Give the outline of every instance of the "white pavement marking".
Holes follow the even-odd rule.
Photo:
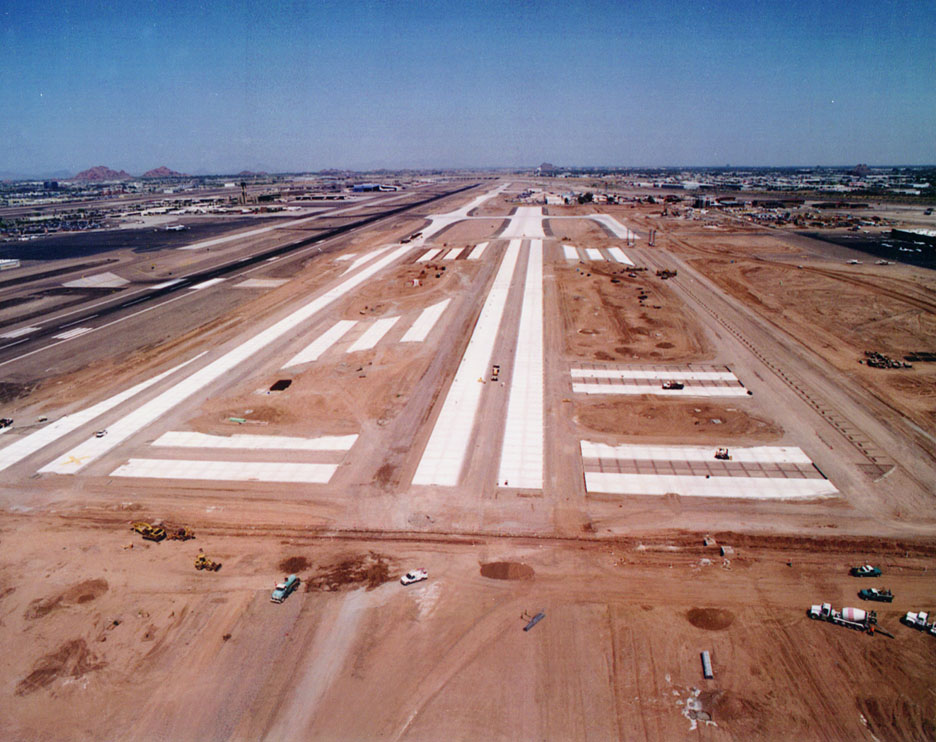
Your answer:
[[[276,288],[286,283],[288,279],[253,278],[252,278],[235,285],[234,288],[245,289],[269,289]]]
[[[632,266],[634,266],[634,264],[626,254],[618,247],[612,247],[607,249],[616,262]]]
[[[564,244],[563,247],[564,255],[567,260],[571,260],[575,261],[579,260],[579,255],[577,249],[573,246]]]
[[[799,499],[825,497],[837,494],[837,489],[827,479],[788,479],[757,477],[742,477],[670,475],[652,475],[597,472],[585,472],[586,491],[636,495],[662,495],[673,493],[684,496],[765,499]]]
[[[595,248],[586,248],[586,255],[589,260],[598,261],[602,261],[605,259],[599,249]]]
[[[242,449],[326,451],[348,451],[359,437],[355,434],[338,436],[323,436],[315,438],[304,438],[287,436],[236,434],[229,436],[220,436],[187,431],[170,431],[159,437],[152,445],[160,447],[180,447]]]
[[[378,257],[389,249],[396,245],[387,245],[359,256],[347,267],[342,275],[352,271],[364,264],[368,263]]]
[[[643,385],[573,382],[572,387],[573,392],[577,394],[604,395],[648,395],[721,397],[747,396],[747,390],[740,386],[701,386],[685,385],[683,389],[664,389],[661,384],[657,385]]]
[[[30,334],[40,329],[39,327],[33,326],[28,327],[24,327],[13,330],[0,335],[0,338],[9,339],[13,339],[25,335]]]
[[[480,243],[473,248],[467,259],[470,260],[478,260],[481,258],[489,243],[488,242]]]
[[[394,325],[399,320],[399,316],[378,319],[348,348],[347,352],[350,353],[372,349]]]
[[[109,476],[172,479],[186,479],[224,481],[251,481],[325,484],[329,481],[337,468],[336,464],[271,462],[245,462],[157,459],[130,459],[128,463],[117,468]]]
[[[441,302],[424,309],[404,335],[401,342],[423,342],[451,301],[449,298]]]
[[[468,218],[470,211],[476,208],[489,199],[494,197],[504,190],[505,183],[498,187],[477,197],[464,206],[452,212],[440,215],[429,215],[430,224],[422,230],[422,235],[413,242],[413,246],[422,246],[433,236],[452,224]],[[504,219],[505,217],[491,216],[493,217],[474,217],[486,219]]]
[[[105,272],[95,275],[69,281],[62,284],[63,287],[74,288],[116,288],[128,284],[128,280],[117,275],[111,272]]]
[[[189,287],[190,290],[201,290],[218,284],[226,280],[222,278],[214,278],[202,282]]]
[[[499,486],[542,489],[543,485],[544,418],[543,413],[544,379],[543,344],[543,300],[542,241],[532,239],[530,249],[524,289],[516,353],[511,374],[511,384],[499,473]]]
[[[582,440],[581,447],[583,458],[670,461],[714,461],[715,446],[676,446],[625,444],[615,446]],[[732,461],[746,463],[802,464],[807,466],[813,463],[799,447],[771,446],[761,447],[731,447],[730,452]]]
[[[625,226],[619,223],[613,216],[606,214],[595,214],[588,217],[607,227],[616,237],[628,240],[637,240],[637,234]]]
[[[705,381],[737,381],[737,377],[731,371],[697,371],[673,369],[659,370],[640,368],[602,368],[590,369],[574,368],[570,370],[572,376],[578,378],[636,379],[657,379]]]
[[[238,366],[339,299],[409,251],[409,246],[403,246],[378,260],[248,340],[199,370],[109,427],[109,434],[102,438],[91,438],[39,471],[63,474],[75,473],[172,409],[206,386]]]
[[[471,436],[483,386],[479,381],[490,371],[488,367],[504,311],[512,277],[518,261],[521,240],[512,240],[508,246],[446,397],[430,438],[413,479],[413,484],[455,486],[458,481]]]
[[[443,258],[443,260],[455,260],[462,253],[465,248],[456,248],[450,250]]]
[[[173,279],[148,287],[151,290],[155,290],[167,288],[180,283],[183,279]]]
[[[354,259],[356,254],[354,253],[350,253],[352,254],[345,254],[341,255],[336,258],[337,261],[345,261]]]
[[[315,361],[348,332],[357,323],[352,320],[340,320],[284,365],[283,369]]]
[[[94,328],[86,327],[77,327],[51,337],[54,339],[65,340],[77,337],[91,331]]]
[[[85,409],[63,417],[49,424],[37,431],[17,440],[0,450],[0,471],[4,470],[91,421],[174,373],[203,355],[203,354],[170,369],[127,390]]]
[[[542,225],[543,216],[541,207],[532,207],[525,206],[517,208],[501,238],[505,239],[514,238],[546,238]]]
[[[417,262],[428,262],[432,260],[442,252],[442,248],[438,249],[431,249],[429,250],[417,259]]]

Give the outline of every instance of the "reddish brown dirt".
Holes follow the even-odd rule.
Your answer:
[[[84,639],[75,639],[65,642],[55,651],[44,656],[37,661],[32,671],[16,685],[16,694],[21,696],[30,694],[49,685],[60,677],[82,678],[86,673],[101,669],[105,666],[89,649]]]
[[[688,611],[686,615],[688,621],[695,627],[711,631],[722,631],[728,628],[734,621],[734,616],[730,611],[716,608],[693,608]]]
[[[309,568],[311,565],[308,559],[302,556],[293,556],[281,560],[278,565],[280,571],[287,574],[292,574],[301,572]]]
[[[533,579],[535,573],[532,567],[522,563],[506,562],[482,563],[480,570],[481,575],[488,578],[500,580],[528,580]]]
[[[329,592],[347,590],[363,586],[368,590],[372,590],[381,585],[394,579],[390,574],[393,563],[389,557],[377,552],[371,551],[365,554],[352,556],[325,567],[307,580],[306,592],[320,591]]]
[[[67,590],[57,595],[38,599],[32,602],[24,615],[28,619],[35,619],[40,618],[55,610],[66,607],[91,602],[108,591],[108,582],[103,579],[94,579],[84,581],[73,586]]]

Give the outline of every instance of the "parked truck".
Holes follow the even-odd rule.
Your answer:
[[[866,600],[892,603],[894,598],[892,592],[888,589],[868,588],[859,591],[858,594],[861,599]]]
[[[880,569],[869,564],[850,568],[850,575],[857,577],[877,577],[881,576],[882,572]]]
[[[876,611],[866,611],[858,608],[846,607],[839,611],[833,609],[831,603],[824,603],[820,605],[812,605],[807,613],[810,619],[821,620],[872,634],[874,634],[877,621]]]
[[[904,624],[908,626],[930,634],[936,637],[936,621],[932,622],[929,621],[930,615],[926,612],[907,612],[905,616],[901,619]]]

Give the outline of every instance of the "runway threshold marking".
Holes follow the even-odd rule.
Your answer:
[[[291,359],[281,368],[284,369],[315,361],[357,324],[355,320],[341,320],[323,333],[310,344]]]
[[[404,335],[400,342],[420,342],[424,341],[450,303],[451,299],[445,299],[444,301],[430,306],[423,310]]]
[[[226,436],[214,435],[191,431],[171,431],[164,434],[151,444],[156,447],[176,447],[267,450],[336,451],[348,451],[358,439],[358,434],[336,436],[322,436],[314,438],[306,438],[289,436],[237,434]]]
[[[473,248],[468,256],[467,260],[479,260],[482,256],[487,248],[489,244],[488,242],[482,242],[477,245]]]
[[[349,353],[372,349],[395,324],[399,320],[399,316],[381,318],[372,323],[370,327],[345,351]]]
[[[133,458],[113,471],[109,476],[168,479],[226,481],[247,481],[327,484],[337,468],[338,464],[281,462],[247,462]]]

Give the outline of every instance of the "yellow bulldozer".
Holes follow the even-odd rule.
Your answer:
[[[178,540],[185,541],[196,538],[195,537],[194,531],[187,527],[184,526],[180,527],[167,528],[167,538],[171,540]]]
[[[131,524],[131,529],[141,535],[144,540],[150,540],[155,542],[159,542],[163,540],[167,537],[166,531],[161,527],[152,525],[146,522],[135,522]]]
[[[220,562],[217,562],[210,559],[203,552],[199,552],[194,562],[194,565],[197,570],[218,571],[222,566]]]

